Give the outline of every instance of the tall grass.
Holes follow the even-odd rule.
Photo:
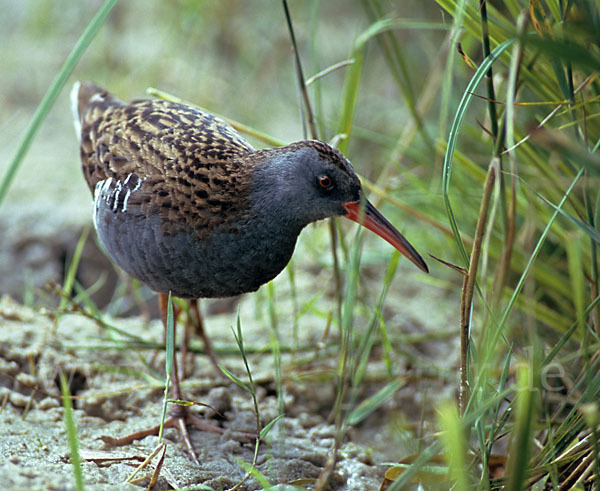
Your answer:
[[[467,268],[462,294],[461,327],[465,334],[461,406],[464,430],[470,443],[467,466],[478,474],[479,487],[517,489],[537,484],[598,486],[590,424],[586,425],[578,409],[584,403],[598,400],[598,286],[597,247],[598,173],[596,149],[600,134],[597,76],[599,39],[597,35],[599,12],[596,2],[508,1],[498,4],[438,0],[438,4],[460,23],[462,45],[472,59],[480,59],[474,75],[463,83],[461,101],[453,114],[440,115],[441,120],[452,115],[454,122],[448,135],[438,134],[439,145],[444,147],[443,198],[456,245],[454,254],[458,264]],[[450,411],[443,410],[444,448],[450,459],[450,476],[460,489],[465,486],[465,476],[456,472],[456,459],[464,453],[464,446],[454,434]],[[476,112],[465,106],[475,95],[488,101]],[[492,470],[490,456],[501,451],[507,463]],[[565,451],[579,445],[582,459],[577,466]],[[462,58],[447,58],[453,62],[452,73],[465,72]],[[524,364],[517,381],[511,382],[517,365]],[[576,388],[566,383],[571,377],[585,385]],[[393,486],[398,489],[409,481],[401,477]],[[505,402],[489,405],[501,392]],[[463,233],[474,240],[472,246],[465,245]],[[474,424],[466,424],[473,414],[478,414]],[[560,371],[560,377],[553,377],[552,370]]]

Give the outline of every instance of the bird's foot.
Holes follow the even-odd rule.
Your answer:
[[[203,431],[208,431],[221,434],[225,431],[221,428],[211,424],[192,414],[183,406],[176,406],[174,410],[169,417],[164,421],[163,429],[170,428],[176,428],[179,432],[183,440],[185,446],[192,460],[198,465],[200,465],[197,455],[192,445],[188,428],[191,426]],[[158,436],[161,425],[157,425],[147,429],[138,431],[122,437],[118,438],[107,436],[100,437],[103,442],[112,446],[121,446],[129,444],[136,440],[140,440],[151,435]]]

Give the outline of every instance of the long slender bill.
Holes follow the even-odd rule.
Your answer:
[[[413,247],[387,219],[368,201],[366,201],[364,212],[361,214],[360,201],[344,203],[344,207],[347,212],[345,217],[356,222],[377,234],[392,245],[423,271],[428,273],[428,267],[420,255]]]

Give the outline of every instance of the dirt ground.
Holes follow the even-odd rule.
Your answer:
[[[136,484],[126,484],[126,479],[158,444],[158,437],[151,436],[124,447],[108,447],[99,438],[106,435],[117,437],[157,424],[160,420],[163,392],[161,369],[165,356],[152,350],[138,350],[122,344],[123,337],[79,313],[65,314],[56,319],[48,312],[29,310],[5,295],[0,302],[0,425],[3,437],[0,442],[0,485],[5,489],[72,489],[74,481],[57,382],[57,373],[60,368],[71,378],[71,390],[76,396],[75,411],[86,489],[132,489],[147,485],[152,467],[145,470]],[[192,430],[191,437],[201,463],[199,467],[190,460],[175,429],[166,429],[167,452],[157,489],[181,488],[205,485],[194,489],[229,489],[241,481],[246,473],[244,466],[252,462],[255,442],[240,432],[255,433],[256,425],[251,396],[227,379],[217,376],[205,356],[195,355],[192,374],[183,384],[184,398],[212,406],[219,414],[199,404],[189,409],[224,430],[222,434]],[[273,484],[297,484],[309,489],[325,465],[334,441],[335,427],[326,420],[334,399],[332,376],[334,366],[322,361],[293,370],[290,355],[282,356],[284,417],[278,421],[260,447],[256,468]],[[340,459],[331,482],[331,489],[354,490],[379,489],[389,462],[411,453],[412,437],[405,428],[423,415],[424,393],[409,383],[357,428],[351,428],[340,451]],[[266,351],[249,357],[250,366],[257,388],[260,417],[263,426],[278,416],[278,401],[273,372],[273,355]],[[160,340],[162,328],[158,321],[148,323],[140,317],[125,319],[107,319],[109,323],[146,340]],[[215,315],[207,320],[207,331],[216,346],[234,346],[229,316]],[[264,347],[270,331],[257,325],[243,326],[246,347]],[[241,355],[222,357],[223,365],[247,382]],[[249,478],[239,488],[250,490],[263,488],[254,478]],[[383,386],[375,375],[366,388],[367,393]],[[444,391],[444,381],[429,383],[428,390]],[[301,333],[301,343],[314,343],[313,334]],[[383,370],[375,363],[371,371],[376,374]]]

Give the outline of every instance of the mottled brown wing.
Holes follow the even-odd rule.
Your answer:
[[[174,227],[195,227],[200,234],[203,229],[212,229],[236,217],[243,208],[248,191],[247,169],[240,158],[254,151],[252,147],[227,124],[210,114],[189,106],[163,101],[135,101],[129,104],[123,103],[98,87],[88,84],[79,89],[78,111],[81,116],[81,156],[84,175],[92,193],[98,184],[111,177],[122,185],[136,183],[127,196],[127,213],[160,214]]]

